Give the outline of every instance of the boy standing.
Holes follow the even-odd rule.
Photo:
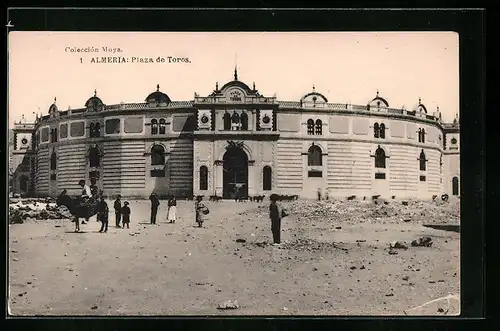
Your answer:
[[[122,205],[121,204],[121,197],[122,196],[118,195],[114,203],[115,217],[115,224],[117,228],[120,228],[121,214]]]
[[[101,233],[104,231],[106,233],[108,229],[108,215],[109,211],[108,206],[106,202],[103,197],[104,196],[99,196],[98,199],[99,199],[98,210],[98,218],[101,222],[102,223],[101,228],[99,231]]]
[[[126,226],[128,230],[129,228],[131,209],[127,206],[129,205],[128,201],[126,201],[125,200],[124,205],[121,209],[121,214],[123,217],[122,221],[123,223],[123,228]]]

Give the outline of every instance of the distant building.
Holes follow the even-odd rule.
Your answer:
[[[127,197],[148,197],[152,190],[160,194],[174,193],[179,196],[202,195],[216,195],[230,198],[237,194],[245,195],[296,194],[304,198],[316,198],[318,191],[330,197],[365,196],[372,195],[427,198],[444,193],[459,195],[459,123],[442,123],[439,108],[431,115],[421,100],[410,110],[389,107],[389,102],[378,94],[365,105],[329,103],[326,97],[314,89],[296,101],[280,101],[273,97],[261,95],[255,86],[251,87],[238,80],[236,69],[234,79],[206,96],[196,95],[191,101],[173,101],[158,88],[146,97],[145,102],[107,105],[95,94],[87,100],[84,108],[60,111],[54,101],[46,115],[37,119],[35,124],[28,129],[16,127],[17,147],[26,146],[24,155],[29,160],[34,152],[36,162],[25,161],[26,166],[32,165],[32,178],[28,168],[17,176],[16,189],[32,188],[37,196],[55,196],[65,188],[72,194],[80,194],[79,179],[95,180],[97,186],[109,195],[120,194]],[[33,150],[29,149],[31,132],[34,140]]]
[[[35,123],[27,123],[23,120],[14,123],[12,139],[9,148],[9,185],[11,193],[23,195],[33,195],[35,190],[34,183],[34,162],[35,160],[34,145],[32,145],[32,137],[35,127]]]

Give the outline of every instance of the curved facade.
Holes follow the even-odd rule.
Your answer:
[[[174,101],[158,87],[141,103],[107,105],[95,94],[85,104],[84,108],[62,111],[54,104],[47,115],[37,118],[33,132],[35,161],[33,174],[34,192],[37,196],[55,196],[65,188],[72,194],[80,194],[79,179],[91,180],[108,195],[120,194],[126,197],[148,197],[152,191],[162,194],[221,196],[231,198],[235,193],[252,196],[278,193],[316,199],[319,191],[323,197],[368,196],[429,198],[433,195],[445,193],[453,194],[455,177],[459,180],[459,137],[458,120],[453,124],[442,124],[439,109],[431,115],[420,101],[412,110],[390,108],[388,101],[378,95],[366,105],[331,103],[320,93],[314,90],[297,101],[280,101],[273,97],[263,96],[255,89],[238,80],[235,72],[235,79],[207,96],[196,95],[192,101]]]

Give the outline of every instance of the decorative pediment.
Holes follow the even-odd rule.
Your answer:
[[[244,143],[243,141],[227,141],[228,145],[227,144],[226,149],[243,149]]]

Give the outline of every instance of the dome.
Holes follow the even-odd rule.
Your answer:
[[[388,101],[385,99],[379,96],[379,91],[377,91],[376,96],[369,104],[370,106],[377,107],[389,107]]]
[[[427,114],[427,110],[424,104],[422,104],[421,99],[422,98],[419,98],[419,102],[418,103],[415,107],[414,110],[417,112],[423,112]]]
[[[313,91],[307,94],[301,98],[302,103],[303,102],[306,102],[321,103],[323,102],[326,103],[328,102],[327,98],[322,94],[315,91],[315,87],[313,84]]]
[[[101,109],[104,105],[102,101],[98,96],[97,98],[97,93],[95,89],[94,94],[94,96],[88,99],[85,105],[86,108]]]
[[[49,113],[50,114],[56,112],[58,112],[58,108],[56,104],[56,98],[54,98],[54,103],[50,106],[48,111]]]
[[[167,94],[164,93],[159,91],[159,83],[157,86],[157,90],[154,92],[148,95],[145,101],[149,103],[170,103],[171,101]]]

